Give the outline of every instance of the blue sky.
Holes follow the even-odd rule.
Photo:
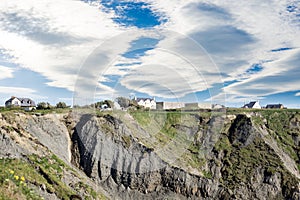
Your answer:
[[[3,0],[0,5],[0,106],[11,96],[32,97],[36,102],[47,101],[53,104],[63,100],[70,105],[79,98],[83,104],[122,96],[155,97],[159,100],[194,102],[192,101],[219,103],[239,107],[245,102],[259,99],[262,105],[270,103],[282,103],[286,106],[300,108],[300,2],[289,0],[271,0],[266,3],[256,0],[245,2],[230,2],[218,0],[207,1],[201,0],[132,0],[118,1],[100,0],[68,1],[50,0],[46,1],[30,0],[17,0],[13,1]]]

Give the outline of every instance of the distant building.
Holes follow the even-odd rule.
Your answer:
[[[181,102],[157,102],[156,105],[157,109],[161,110],[176,109],[184,108],[185,107],[185,103]]]
[[[283,109],[284,108],[283,104],[269,104],[265,107],[268,109]]]
[[[242,108],[248,108],[261,109],[261,107],[259,103],[259,101],[253,101],[249,103],[244,105]]]
[[[185,103],[185,108],[190,109],[212,109],[212,104],[208,103]]]
[[[156,109],[156,103],[155,98],[135,98],[136,101],[138,105],[145,107],[143,108]]]
[[[31,110],[35,108],[36,106],[35,102],[29,98],[20,98],[12,96],[10,99],[5,102],[5,107],[21,107],[25,109],[23,110]]]

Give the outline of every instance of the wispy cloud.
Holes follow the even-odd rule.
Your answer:
[[[167,98],[180,98],[190,93],[194,93],[196,91],[203,91],[210,87],[215,83],[220,82],[220,76],[216,67],[207,54],[195,41],[183,35],[170,31],[161,34],[165,37],[158,43],[154,49],[147,51],[145,55],[138,59],[142,63],[130,67],[129,73],[122,78],[121,83],[129,89],[149,94],[149,95]]]
[[[48,85],[51,86],[65,88],[73,92],[78,70],[80,66],[92,51],[105,40],[115,35],[119,34],[122,30],[119,26],[115,24],[111,18],[111,14],[103,12],[98,8],[79,1],[49,1],[45,2],[37,1],[9,1],[0,3],[0,7],[1,11],[0,16],[0,32],[1,36],[0,40],[0,44],[7,54],[11,56],[10,61],[20,66],[39,73],[49,80]]]
[[[1,79],[12,78],[13,76],[13,71],[15,71],[11,68],[3,66],[0,65],[0,81]]]
[[[24,96],[36,93],[36,91],[32,89],[28,88],[20,87],[6,87],[0,86],[0,93],[3,94],[13,94],[15,96],[21,96],[19,95],[23,96],[24,94]]]
[[[294,91],[299,89],[298,78],[297,61],[300,56],[296,53],[300,45],[300,38],[296,35],[300,34],[299,26],[295,22],[295,13],[288,12],[289,1],[270,1],[266,4],[259,1],[244,2],[224,1],[217,0],[209,1],[176,1],[171,3],[164,0],[149,0],[154,9],[166,14],[169,20],[163,27],[171,29],[184,34],[192,38],[205,48],[217,65],[225,81],[239,81],[224,87],[224,89],[229,96],[238,97],[243,96],[247,98],[259,98],[268,95],[286,91]],[[262,68],[254,73],[248,70],[256,63],[263,63]],[[271,51],[275,49],[283,49],[288,47],[289,51]]]
[[[299,78],[300,74],[299,64],[300,60],[300,50],[294,50],[292,55],[290,55],[275,62],[265,64],[266,68],[259,73],[252,76],[244,81],[238,82],[226,87],[225,91],[230,94],[234,94],[238,96],[245,96],[254,97],[265,96],[278,93],[289,91],[294,91],[299,90],[299,86],[300,82]]]
[[[36,0],[28,1],[16,0],[14,1],[1,1],[0,6],[0,46],[9,57],[8,61],[19,66],[39,73],[47,79],[49,86],[64,88],[76,92],[81,91],[80,95],[87,96],[92,94],[98,97],[118,93],[120,88],[124,91],[139,93],[168,98],[172,96],[181,97],[193,93],[206,90],[217,91],[213,89],[224,82],[229,83],[224,86],[223,91],[227,93],[228,97],[235,101],[251,98],[262,98],[268,95],[289,91],[299,91],[300,32],[299,25],[299,10],[296,4],[291,1],[272,0],[267,2],[256,0],[245,2],[213,0],[209,1],[203,0],[152,0],[115,1],[102,6],[101,1],[40,1]],[[140,55],[129,57],[128,52],[132,50],[133,42],[139,40],[144,34],[144,28],[150,28],[159,32],[160,36],[145,35],[156,40],[154,44]],[[14,69],[1,64],[0,69],[0,79],[12,78]],[[115,81],[120,87],[108,84]],[[140,17],[136,9],[140,11],[144,17]],[[210,95],[217,97],[218,93],[214,92]],[[258,64],[260,69],[252,68]]]

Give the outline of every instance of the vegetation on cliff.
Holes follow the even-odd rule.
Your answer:
[[[69,109],[52,109],[54,110],[34,111],[29,113],[19,110],[2,110],[0,114],[0,143],[2,147],[0,163],[0,199],[40,199],[46,196],[61,199],[79,198],[90,199],[105,199],[104,195],[95,189],[95,183],[104,188],[109,192],[108,196],[121,195],[123,199],[148,197],[158,198],[171,193],[180,198],[203,198],[226,199],[234,198],[253,199],[263,199],[267,197],[277,199],[296,199],[300,197],[299,185],[300,157],[299,145],[300,141],[300,110],[270,110],[230,109],[225,113],[168,111],[170,112],[146,111],[141,110],[124,112],[96,112],[92,115],[78,116]],[[55,140],[59,138],[59,134],[72,140],[69,148],[74,166],[66,161],[68,152],[62,152],[65,148],[54,149]],[[150,164],[154,170],[143,173],[133,173],[141,167],[146,163]],[[83,178],[78,168],[84,171],[89,178]]]

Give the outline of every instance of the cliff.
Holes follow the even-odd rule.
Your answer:
[[[214,199],[300,199],[300,151],[299,147],[300,139],[300,114],[298,110],[268,110],[257,111],[231,110],[227,112],[148,112],[144,111],[83,114],[75,111],[62,114],[54,114],[38,115],[34,113],[5,112],[0,115],[0,128],[1,184],[2,188],[0,192],[7,197],[12,188],[21,190],[17,193],[21,199],[27,197],[25,190],[31,190],[38,200],[39,196],[48,199],[106,199]],[[27,175],[26,187],[21,186],[7,170],[12,170],[16,173]],[[25,168],[31,173],[24,173]],[[16,199],[12,194],[11,199]]]

